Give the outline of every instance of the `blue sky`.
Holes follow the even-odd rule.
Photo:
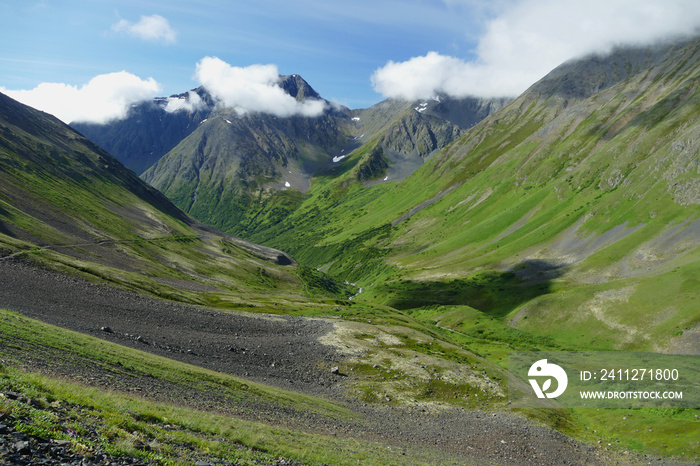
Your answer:
[[[301,74],[323,97],[353,108],[367,107],[387,97],[420,98],[439,91],[459,95],[517,95],[561,62],[592,51],[604,51],[617,44],[649,42],[673,34],[696,34],[700,25],[700,2],[694,0],[347,0],[166,1],[52,0],[0,0],[0,90],[35,106],[47,100],[46,93],[29,93],[43,83],[53,83],[52,94],[68,91],[63,106],[97,76],[110,75],[112,79],[102,79],[102,91],[120,79],[131,79],[131,84],[114,86],[114,99],[125,101],[184,92],[202,84],[202,70],[197,67],[207,57],[216,57],[236,70],[259,64],[276,66],[280,74]],[[62,119],[77,118],[73,113],[65,116],[47,104]]]
[[[235,66],[274,63],[282,74],[300,74],[327,99],[335,99],[353,107],[368,106],[383,98],[373,90],[370,81],[371,73],[389,60],[404,60],[436,50],[468,56],[475,43],[480,19],[458,4],[451,6],[441,1],[292,1],[134,1],[74,0],[52,1],[0,1],[0,37],[3,45],[0,54],[0,85],[9,89],[29,89],[43,82],[60,82],[78,85],[88,82],[94,75],[125,70],[142,78],[152,77],[161,83],[165,94],[181,93],[198,85],[192,78],[196,63],[205,56],[215,56]],[[142,39],[111,28],[122,19],[135,24],[141,17],[156,14],[165,18],[176,35],[175,42]]]

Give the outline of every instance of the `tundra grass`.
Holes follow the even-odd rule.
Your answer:
[[[618,451],[626,451],[661,457],[675,457],[685,461],[697,461],[700,457],[700,409],[577,409],[555,410],[544,409],[522,410],[524,415],[582,440]],[[411,310],[410,314],[418,320],[430,325],[443,338],[507,370],[508,351],[580,351],[601,345],[601,341],[575,343],[570,332],[551,332],[551,336],[539,335],[509,327],[500,320],[467,306],[437,306]]]
[[[140,457],[158,464],[189,464],[202,457],[252,464],[279,458],[300,461],[305,464],[404,464],[408,461],[414,464],[429,464],[447,459],[450,455],[405,447],[389,447],[380,443],[321,435],[248,421],[232,416],[149,401],[139,397],[90,387],[66,380],[17,369],[12,365],[10,352],[1,350],[16,345],[50,348],[79,363],[96,365],[114,371],[115,375],[129,376],[124,372],[144,374],[182,386],[223,393],[233,403],[238,399],[252,399],[284,409],[292,409],[340,420],[354,418],[352,413],[325,400],[262,385],[159,357],[31,320],[9,311],[0,311],[0,349],[4,362],[0,367],[0,386],[5,391],[18,392],[35,401],[31,403],[3,398],[0,403],[0,412],[11,415],[17,420],[17,428],[29,434],[51,439],[70,440],[73,450],[88,453],[97,442],[110,454]],[[52,403],[68,413],[69,423],[52,411]],[[98,432],[99,440],[94,440],[85,434],[91,430]]]
[[[606,350],[626,350],[657,351],[667,346],[672,338],[681,336],[684,331],[697,327],[699,323],[697,287],[698,262],[691,262],[647,278],[637,279],[623,279],[601,284],[594,284],[563,289],[555,293],[537,297],[509,316],[517,320],[517,327],[534,335],[547,336],[589,349]],[[551,309],[559,310],[553,315]]]
[[[257,464],[285,460],[298,461],[304,464],[337,464],[400,465],[408,461],[414,464],[434,464],[447,456],[432,451],[398,447],[354,439],[325,436],[238,419],[234,417],[146,401],[137,397],[102,391],[82,385],[0,366],[0,385],[7,391],[19,392],[35,401],[31,406],[20,401],[4,400],[0,403],[0,412],[20,420],[14,427],[28,434],[50,439],[69,440],[73,450],[87,456],[98,445],[111,455],[137,457],[156,464],[168,465],[191,464],[203,458],[210,461],[224,460],[244,464]],[[51,405],[59,407],[71,419],[68,423],[52,412]],[[96,441],[85,433],[95,431],[99,437]],[[457,462],[455,457],[450,463]]]
[[[626,450],[646,455],[652,455],[656,457],[675,457],[691,465],[700,460],[700,409],[673,409],[649,408],[647,409],[576,409],[570,410],[576,422],[580,427],[579,438],[594,444],[600,444],[608,448],[620,451]]]

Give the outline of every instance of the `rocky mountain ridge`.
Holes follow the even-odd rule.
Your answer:
[[[292,116],[284,118],[258,112],[241,114],[219,106],[203,87],[189,92],[136,105],[126,119],[105,125],[75,124],[76,128],[113,153],[136,172],[143,170],[142,178],[165,194],[181,208],[202,221],[236,234],[244,234],[253,217],[272,209],[276,218],[282,218],[311,186],[311,178],[318,173],[337,170],[340,162],[363,150],[376,155],[375,146],[380,148],[383,158],[362,160],[362,155],[353,158],[352,164],[358,171],[357,178],[366,183],[403,179],[417,169],[429,156],[461,135],[464,129],[445,118],[453,118],[460,124],[471,124],[502,105],[504,100],[482,101],[475,99],[451,100],[443,96],[435,105],[421,102],[386,101],[364,110],[352,110],[326,102],[326,110],[317,117]],[[280,76],[279,86],[297,100],[322,98],[300,75]]]

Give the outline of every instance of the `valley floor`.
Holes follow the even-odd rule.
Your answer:
[[[140,350],[256,382],[323,398],[351,414],[334,417],[252,399],[235,401],[203,386],[178,384],[124,366],[122,375],[100,365],[67,356],[55,348],[24,348],[22,339],[4,334],[0,340],[0,359],[24,369],[154,401],[169,403],[324,435],[355,438],[361,441],[379,441],[405,453],[408,465],[415,461],[454,464],[625,464],[674,464],[670,461],[611,452],[575,440],[509,411],[487,412],[448,407],[431,412],[415,408],[364,402],[348,397],[346,387],[354,377],[332,372],[344,357],[333,348],[322,344],[317,340],[333,328],[333,320],[233,312],[173,303],[48,271],[15,259],[0,259],[0,309],[9,309],[31,318]]]

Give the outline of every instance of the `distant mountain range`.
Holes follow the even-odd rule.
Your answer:
[[[416,155],[422,157],[443,146],[447,139],[452,140],[452,132],[461,133],[452,126],[467,129],[512,100],[508,98],[494,99],[479,99],[475,98],[453,99],[446,96],[436,96],[424,101],[408,102],[389,99],[370,108],[352,111],[337,104],[329,104],[321,128],[336,134],[341,141],[321,149],[328,152],[326,158],[341,157],[338,151],[344,149],[348,142],[353,141],[351,148],[360,145],[359,140],[367,140],[383,130],[391,129],[394,133],[386,136],[386,146],[393,145],[397,152],[407,155],[415,150]],[[143,173],[193,132],[211,116],[227,114],[232,122],[233,112],[218,108],[211,95],[201,87],[181,94],[159,98],[133,105],[126,118],[105,124],[75,123],[71,125],[112,154],[138,174]],[[279,86],[298,100],[323,98],[299,75],[280,76]],[[265,115],[258,113],[248,116],[248,126],[254,126],[260,118],[260,126],[265,126]],[[297,122],[311,120],[316,118],[296,118]],[[192,94],[196,95],[197,105],[192,104]],[[439,134],[433,134],[433,126]],[[404,123],[402,119],[412,117]],[[290,128],[279,128],[284,132]]]
[[[479,99],[471,98],[456,100],[441,96],[425,101],[410,102],[387,100],[365,110],[352,110],[327,102],[327,110],[319,117],[297,116],[282,118],[262,113],[238,114],[235,110],[218,107],[209,93],[201,87],[192,91],[135,105],[126,119],[100,125],[79,123],[72,125],[164,193],[185,211],[205,222],[234,233],[244,233],[251,228],[252,217],[271,203],[269,199],[281,193],[282,200],[271,201],[279,219],[310,188],[312,175],[335,170],[341,161],[360,148],[374,155],[358,163],[357,178],[366,183],[403,179],[414,171],[433,153],[456,139],[469,127],[508,103],[511,99]],[[300,75],[281,76],[279,86],[298,100],[322,98]]]

